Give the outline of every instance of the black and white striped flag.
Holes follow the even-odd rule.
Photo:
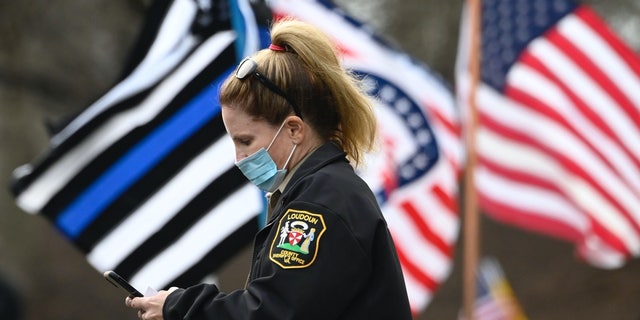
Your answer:
[[[168,285],[185,286],[199,281],[250,242],[259,225],[258,219],[262,210],[262,194],[247,182],[233,164],[233,145],[225,135],[217,95],[218,86],[242,57],[259,49],[264,27],[259,27],[248,1],[157,0],[151,7],[129,69],[121,81],[52,136],[48,152],[39,161],[17,168],[12,189],[19,207],[28,212],[43,215],[85,254],[90,264],[100,271],[113,269],[139,287],[163,288]]]

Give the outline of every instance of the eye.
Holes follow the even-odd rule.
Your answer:
[[[253,140],[249,138],[239,138],[235,139],[236,143],[243,146],[249,146],[252,142]]]

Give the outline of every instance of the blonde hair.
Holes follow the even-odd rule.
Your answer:
[[[258,71],[276,84],[301,111],[302,119],[325,141],[335,141],[345,152],[348,158],[357,165],[361,163],[365,153],[373,149],[376,141],[376,119],[370,97],[365,94],[360,85],[360,79],[341,67],[333,43],[330,38],[317,28],[307,23],[289,18],[285,18],[275,22],[271,29],[271,42],[277,48],[260,50],[251,58],[258,63]],[[271,91],[256,79],[248,81],[240,80],[231,75],[225,82],[220,91],[220,103],[225,107],[238,108],[257,118],[264,119],[274,125],[278,125],[289,115],[293,114],[293,107],[285,99]]]

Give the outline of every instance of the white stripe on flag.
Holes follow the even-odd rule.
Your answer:
[[[625,94],[634,104],[636,107],[640,106],[640,93],[637,89],[640,85],[640,80],[636,74],[632,72],[620,57],[591,27],[587,25],[578,17],[571,15],[561,21],[558,26],[559,32],[565,36],[572,44],[581,49],[582,53],[589,57],[591,61],[598,65],[600,70],[606,74]]]
[[[414,204],[420,215],[422,221],[430,226],[431,230],[441,238],[446,243],[452,245],[455,243],[458,237],[458,230],[459,222],[457,212],[451,212],[451,208],[445,207],[441,201],[435,197],[433,193],[430,193],[429,187],[436,185],[444,186],[446,184],[442,181],[452,181],[453,176],[450,165],[445,161],[438,161],[430,170],[428,174],[415,181],[411,185],[401,188],[395,189],[392,197],[384,207],[383,210],[387,218],[386,206],[391,206],[398,207],[397,203],[401,201],[408,200]]]
[[[153,119],[177,93],[181,90],[205,67],[211,62],[211,57],[217,56],[234,41],[236,35],[231,31],[217,33],[200,46],[190,59],[183,63],[175,73],[156,87],[152,94],[136,108],[120,113],[88,136],[77,146],[68,152],[56,162],[24,191],[19,196],[16,201],[23,210],[32,213],[38,213],[53,196],[65,185],[88,163],[107,148],[137,127]]]
[[[577,96],[581,97],[588,107],[607,123],[616,125],[610,125],[609,127],[625,144],[637,157],[640,157],[640,143],[636,140],[640,135],[640,131],[622,111],[618,106],[617,102],[610,97],[596,82],[569,57],[565,53],[544,38],[538,38],[531,43],[529,50],[557,77]]]
[[[534,112],[511,100],[505,99],[487,86],[483,86],[478,93],[479,102],[478,107],[481,112],[504,125],[524,134],[569,159],[589,173],[598,184],[607,186],[606,192],[629,213],[640,212],[640,204],[636,201],[633,193],[615,173],[592,152],[574,135],[563,126],[559,125],[538,113]],[[574,195],[574,200],[579,201],[589,196],[585,194],[581,195],[581,191],[588,191],[583,187],[587,187],[588,181],[581,182],[579,189],[577,182],[582,179],[568,172],[562,171],[558,168],[558,173],[566,178],[556,182],[560,185],[564,186],[569,193]],[[603,211],[608,213],[615,212],[615,216],[601,217],[605,221],[617,220],[624,215],[610,206],[610,210]],[[591,206],[584,206],[588,211]],[[600,214],[600,211],[594,211],[595,214]],[[570,149],[565,146],[572,146]],[[630,247],[635,248],[636,244]],[[535,126],[530,124],[535,122]],[[521,169],[526,171],[526,167]]]
[[[101,240],[87,256],[88,261],[97,269],[103,271],[113,269],[153,234],[159,230],[187,204],[210,183],[233,166],[233,147],[231,139],[225,136],[196,157],[170,181],[165,185],[126,219]]]
[[[640,247],[640,240],[633,229],[618,210],[614,208],[594,190],[578,177],[567,172],[558,164],[556,160],[533,149],[500,137],[500,136],[482,128],[478,133],[477,139],[478,143],[478,153],[503,167],[529,174],[551,182],[566,192],[570,200],[579,206],[614,234],[623,236],[620,238],[631,252],[637,252]],[[505,203],[513,201],[511,205],[515,207],[524,207],[537,212],[541,215],[552,214],[556,212],[573,212],[568,208],[557,208],[558,211],[550,211],[541,207],[546,205],[544,197],[557,198],[550,193],[540,191],[546,196],[538,198],[539,192],[530,190],[512,194],[507,198],[507,194],[518,189],[511,187],[502,187],[486,185],[484,180],[488,177],[479,175],[477,180],[479,185],[478,189],[484,196],[493,191],[500,190],[494,197]],[[560,216],[552,217],[562,221],[569,221]],[[524,187],[524,189],[532,189],[532,187]],[[582,234],[586,229],[581,229]]]
[[[406,288],[411,308],[414,313],[417,313],[424,309],[430,302],[435,292],[430,291],[427,287],[420,285],[420,283],[417,279],[413,278],[410,272],[404,268],[402,268]]]
[[[187,270],[200,260],[212,249],[241,226],[261,212],[262,208],[261,193],[255,189],[254,185],[247,185],[232,195],[206,215],[191,228],[179,239],[139,270],[130,280],[133,285],[142,288],[149,286],[159,289],[167,280],[176,278]]]
[[[197,9],[195,2],[188,0],[176,0],[171,7],[159,30],[156,40],[145,57],[133,72],[75,118],[62,130],[51,138],[50,144],[54,147],[62,143],[82,127],[110,106],[115,104],[151,86],[162,79],[169,72],[178,65],[197,43],[196,39],[189,34]]]
[[[500,174],[496,174],[479,165],[475,174],[477,181],[477,190],[485,196],[513,207],[524,208],[545,217],[562,222],[583,233],[588,229],[588,221],[566,198],[555,192],[544,190],[528,183],[520,183]],[[494,134],[489,131],[481,129],[477,133],[477,147],[478,153],[492,162],[502,167],[518,171],[524,171],[545,180],[559,179],[557,171],[559,170],[551,160],[534,149],[506,140],[502,136]]]
[[[622,150],[619,144],[614,142],[607,136],[603,134],[592,122],[588,121],[582,113],[578,112],[576,107],[561,90],[558,86],[553,83],[534,69],[526,65],[516,63],[509,73],[509,82],[513,84],[513,87],[539,100],[546,105],[551,106],[568,122],[574,126],[579,135],[601,150],[601,151],[614,166],[615,170],[622,172],[621,176],[632,184],[636,189],[640,189],[640,169],[635,166],[629,158]],[[538,92],[544,92],[544,95],[539,95]]]
[[[145,69],[149,70],[147,66],[156,66],[161,60],[177,51],[181,51],[180,47],[185,39],[193,37],[190,32],[197,15],[198,7],[194,1],[190,0],[174,0],[170,8],[162,22],[154,42],[142,62],[138,65],[137,69]]]
[[[447,277],[450,271],[450,258],[442,253],[431,243],[426,241],[418,235],[422,233],[400,208],[395,205],[384,205],[383,210],[390,230],[393,235],[393,239],[396,247],[407,253],[406,258],[419,268],[424,273],[429,275],[432,279],[438,283]]]

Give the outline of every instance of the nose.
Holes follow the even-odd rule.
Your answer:
[[[241,151],[236,150],[235,155],[235,161],[238,162],[248,157],[249,156],[245,153],[239,152]]]

